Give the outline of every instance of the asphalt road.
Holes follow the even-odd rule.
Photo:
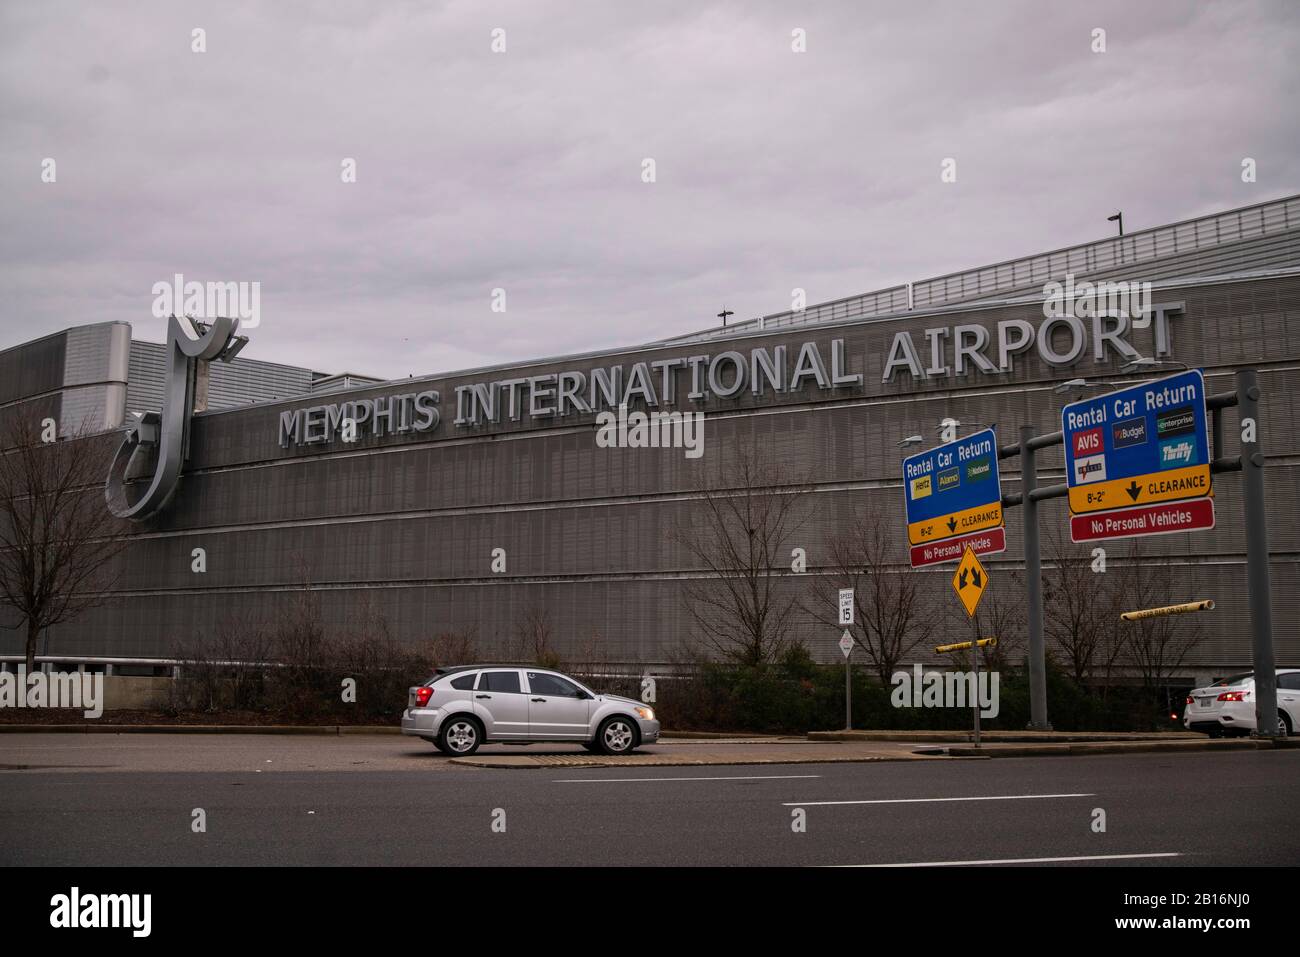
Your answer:
[[[323,769],[278,769],[264,757],[262,769],[208,770],[191,760],[187,770],[123,770],[102,766],[35,769],[0,771],[0,864],[45,865],[554,865],[849,865],[1029,861],[1051,864],[1294,864],[1300,862],[1300,751],[822,764],[707,767],[500,770],[456,768],[422,750],[405,750],[411,769],[375,769],[355,763],[349,771],[322,757]],[[121,736],[131,748],[173,758],[201,747],[191,736]],[[91,747],[85,736],[64,736],[62,747]],[[196,807],[206,814],[206,833],[190,827]],[[1093,832],[1095,808],[1105,810],[1105,833]],[[380,747],[376,738],[349,741],[348,748]],[[806,819],[806,832],[791,827],[800,808]],[[317,749],[330,754],[329,739],[315,739]],[[313,750],[305,737],[291,747]]]

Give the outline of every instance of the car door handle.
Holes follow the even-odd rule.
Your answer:
[[[475,696],[478,699],[490,699],[492,695],[484,694],[479,694]]]
[[[530,701],[540,703],[545,703],[546,699],[544,698],[532,698]]]

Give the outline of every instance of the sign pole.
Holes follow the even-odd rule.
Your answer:
[[[846,627],[838,644],[845,658],[845,707],[846,711],[845,730],[851,730],[852,721],[851,698],[851,658],[854,642],[850,628],[855,620],[855,590],[851,588],[838,590],[838,623]]]
[[[845,697],[846,707],[845,731],[851,730],[852,721],[851,690],[851,674],[850,656],[845,656],[845,687],[846,693]]]
[[[1256,737],[1276,737],[1278,733],[1278,712],[1276,692],[1276,669],[1272,636],[1270,572],[1263,470],[1265,462],[1260,441],[1259,412],[1259,390],[1256,370],[1244,369],[1236,373],[1239,420],[1242,424],[1241,460],[1244,482],[1244,504],[1248,578],[1248,598],[1251,618],[1255,693]],[[1248,442],[1247,421],[1255,423]]]
[[[973,629],[972,644],[972,653],[974,684],[974,698],[972,705],[974,716],[974,748],[980,748],[981,727],[980,721],[979,665],[980,651],[978,619],[972,615],[971,620]]]
[[[1051,730],[1047,712],[1040,541],[1038,517],[1038,503],[1032,494],[1037,485],[1035,451],[1031,443],[1034,435],[1032,426],[1021,426],[1020,431],[1020,453],[1022,500],[1024,524],[1024,543],[1028,609],[1030,702],[1031,710],[1030,730]]]

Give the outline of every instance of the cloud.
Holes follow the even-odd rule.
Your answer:
[[[396,377],[640,342],[710,325],[724,304],[740,318],[787,309],[795,286],[816,302],[1107,235],[1106,214],[1123,207],[1129,230],[1299,191],[1300,162],[1293,106],[1300,98],[1300,14],[1288,3],[1153,4],[901,3],[831,3],[496,3],[8,5],[0,15],[0,242],[1,346],[87,321],[130,320],[140,338],[162,339],[162,323],[149,315],[152,283],[182,272],[188,279],[261,281],[263,317],[247,357]],[[1240,161],[1256,158],[1260,181],[1242,184]],[[957,183],[939,181],[942,158],[958,160]],[[58,183],[40,182],[42,158],[57,160]],[[340,182],[343,159],[357,160],[357,183]],[[192,29],[206,30],[207,53],[190,52]],[[491,30],[506,29],[507,53],[491,52]],[[507,313],[489,310],[495,287],[507,290]],[[807,30],[807,53],[791,52],[793,29]],[[643,158],[656,160],[657,182],[641,182]],[[1095,27],[1106,29],[1106,53],[1090,50]]]

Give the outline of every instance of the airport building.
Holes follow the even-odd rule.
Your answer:
[[[1133,384],[1186,367],[1203,369],[1209,394],[1232,391],[1237,369],[1259,370],[1277,664],[1300,665],[1300,270],[1300,200],[1296,196],[627,348],[385,382],[235,358],[215,363],[189,423],[189,445],[173,495],[146,519],[131,522],[115,590],[103,603],[47,634],[39,654],[69,661],[167,662],[176,650],[239,622],[276,622],[309,591],[328,629],[348,629],[378,615],[401,642],[418,643],[443,633],[472,634],[487,655],[541,614],[561,656],[598,655],[612,667],[665,667],[697,641],[688,605],[688,587],[709,577],[685,538],[705,520],[701,489],[725,485],[744,449],[760,450],[781,493],[800,497],[801,521],[779,548],[784,557],[802,548],[807,570],[783,569],[776,588],[811,601],[814,581],[831,569],[829,542],[856,514],[876,513],[898,534],[891,573],[924,575],[921,593],[943,622],[938,634],[970,635],[949,584],[952,564],[909,570],[900,443],[915,435],[937,445],[940,421],[958,419],[960,434],[995,425],[1001,442],[1014,442],[1023,425],[1045,434],[1061,429],[1061,406],[1098,384]],[[132,341],[128,325],[112,323],[79,327],[0,352],[0,415],[53,416],[64,425],[121,431],[134,413],[162,408],[170,345]],[[1215,528],[1142,539],[1142,559],[1170,569],[1168,602],[1213,598],[1217,608],[1196,618],[1202,634],[1179,669],[1189,682],[1250,666],[1241,479],[1229,473],[1214,478]],[[635,413],[704,413],[702,445],[627,447],[619,431]],[[992,585],[1010,602],[1023,593],[1021,509],[1009,508],[1005,552],[985,558]],[[840,630],[803,608],[791,626],[817,658],[838,661]],[[1065,502],[1052,499],[1040,510],[1044,536],[1068,537]],[[1061,448],[1039,455],[1038,484],[1064,482]],[[22,636],[0,612],[0,654],[11,661],[22,653]],[[1106,575],[1130,574],[1131,542],[1115,540]],[[1002,461],[1003,493],[1019,492],[1019,460]],[[1223,451],[1235,453],[1236,410],[1226,410]],[[1117,311],[1103,300],[1116,290],[1133,298]],[[194,572],[192,555],[202,548],[207,570]]]

